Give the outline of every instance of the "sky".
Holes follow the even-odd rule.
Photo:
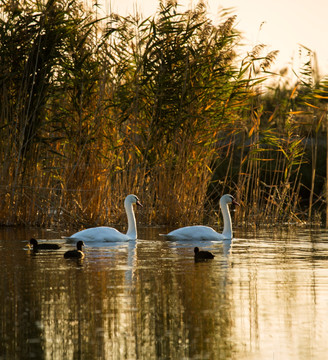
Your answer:
[[[261,43],[267,45],[267,51],[280,50],[275,63],[275,69],[281,69],[287,66],[296,70],[304,60],[305,50],[301,50],[302,58],[300,54],[300,45],[307,47],[316,53],[321,76],[328,75],[328,0],[209,0],[204,0],[208,7],[209,15],[216,25],[220,23],[218,14],[220,9],[232,8],[232,14],[237,15],[236,28],[244,35],[245,53],[255,45]],[[158,0],[104,0],[104,11],[108,12],[109,7],[114,12],[124,16],[135,13],[136,8],[145,17],[155,14],[158,7]],[[178,4],[182,5],[182,10],[198,5],[196,0],[178,0]]]

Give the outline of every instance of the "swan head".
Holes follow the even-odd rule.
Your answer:
[[[139,199],[136,195],[132,194],[128,195],[125,199],[125,204],[127,205],[132,204],[136,204],[138,206],[142,207],[142,204],[141,204]]]
[[[223,206],[221,205],[232,204],[238,206],[240,206],[240,204],[235,200],[233,196],[229,194],[226,194],[222,196],[220,200],[220,205]]]

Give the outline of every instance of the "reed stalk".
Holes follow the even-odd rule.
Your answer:
[[[201,3],[193,10],[182,13],[174,2],[160,2],[158,12],[146,20],[139,14],[124,17],[113,14],[103,21],[82,6],[78,0],[43,1],[31,0],[23,3],[0,2],[0,39],[3,46],[0,50],[0,65],[3,76],[0,80],[1,120],[0,144],[1,172],[0,224],[19,224],[78,228],[113,223],[122,225],[126,223],[123,201],[127,194],[136,193],[144,204],[143,210],[137,214],[139,223],[176,225],[219,221],[219,197],[226,192],[232,192],[243,205],[235,214],[240,222],[265,223],[298,220],[301,214],[302,168],[304,160],[304,123],[309,121],[306,99],[323,120],[322,103],[326,88],[321,84],[321,91],[300,84],[297,90],[277,89],[265,97],[264,83],[276,52],[266,54],[264,45],[259,45],[241,60],[238,56],[240,35],[235,28],[235,16],[223,16],[217,26],[208,18],[205,5]],[[312,172],[309,218],[313,215],[312,208],[317,204],[313,201],[317,188],[318,164],[314,162]],[[323,130],[319,125],[317,136]],[[315,146],[313,156],[319,151]]]

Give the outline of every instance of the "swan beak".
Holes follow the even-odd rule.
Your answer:
[[[143,206],[138,199],[136,202],[137,207],[138,206],[143,207]]]
[[[232,202],[232,204],[236,206],[240,206],[240,205],[237,201],[233,199]]]

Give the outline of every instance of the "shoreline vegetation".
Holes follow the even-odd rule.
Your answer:
[[[33,0],[9,2],[0,0],[0,49],[1,78],[0,169],[0,225],[58,226],[76,228],[91,226],[125,223],[123,200],[127,194],[136,193],[145,207],[137,215],[139,223],[145,225],[175,225],[215,223],[220,219],[219,198],[225,193],[232,193],[241,205],[234,215],[234,221],[239,224],[316,223],[327,225],[327,120],[328,78],[318,79],[314,55],[309,49],[307,60],[299,71],[298,81],[292,85],[269,71],[277,52],[266,53],[265,45],[260,44],[247,54],[242,54],[241,35],[235,27],[236,16],[223,14],[217,26],[207,16],[206,7],[201,1],[195,9],[180,13],[175,1],[159,2],[157,14],[145,20],[137,15],[125,17],[113,14],[105,19],[98,19],[77,0]]]

